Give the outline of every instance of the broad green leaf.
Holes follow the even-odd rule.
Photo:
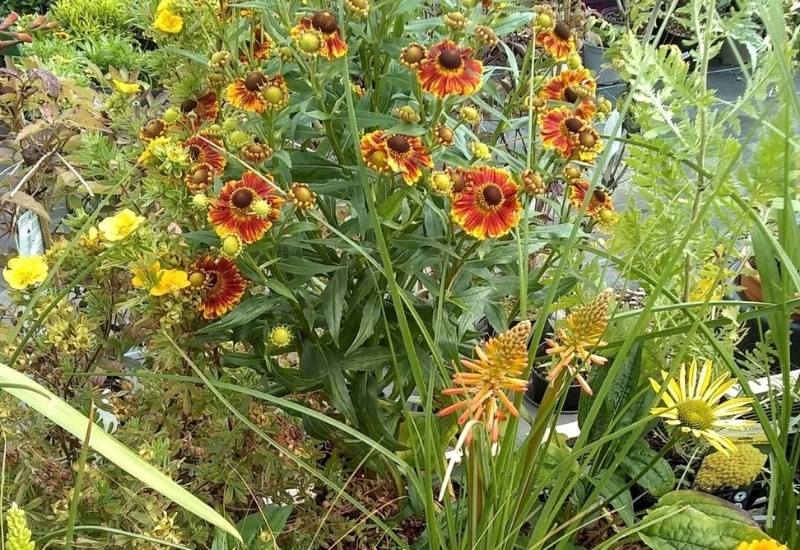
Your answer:
[[[393,451],[398,451],[406,449],[389,431],[378,401],[379,390],[373,373],[361,373],[354,375],[352,388],[353,398],[360,429],[372,438]]]
[[[353,425],[357,425],[355,410],[348,389],[347,382],[340,366],[328,349],[314,346],[307,342],[304,342],[300,359],[301,370],[308,375],[317,376],[322,376],[331,402],[339,412],[345,416]]]
[[[693,491],[675,491],[664,496],[642,521],[643,529],[638,533],[642,540],[653,550],[729,550],[737,547],[741,541],[757,540],[766,536],[743,511],[731,504],[718,498]]]
[[[321,156],[311,152],[303,151],[294,151],[290,153],[291,163],[291,174],[294,181],[307,182],[314,182],[335,179],[341,179],[344,175],[342,167]]]
[[[272,305],[271,301],[265,296],[255,296],[244,301],[223,317],[217,321],[200,329],[195,334],[202,335],[222,332],[240,326],[248,324],[271,309]]]
[[[345,300],[347,292],[348,270],[340,270],[332,275],[329,281],[321,296],[321,308],[333,342],[338,346],[341,323],[345,305]]]
[[[183,508],[224,531],[241,541],[241,537],[235,527],[217,512],[180,486],[153,466],[144,461],[141,457],[102,430],[92,430],[89,437],[89,446],[121,469]],[[12,384],[16,387],[7,386],[3,389],[44,416],[81,441],[86,434],[89,420],[63,400],[23,374],[5,365],[0,365],[0,384]],[[28,386],[30,390],[17,387],[23,385]]]
[[[361,319],[358,331],[347,351],[345,355],[347,355],[356,349],[373,334],[377,323],[381,313],[381,295],[373,295],[367,302],[362,312]]]
[[[655,497],[660,497],[673,489],[676,481],[675,475],[669,463],[662,457],[640,477],[637,483]],[[620,468],[632,479],[636,476],[650,464],[657,454],[645,441],[639,440],[626,455],[620,464]]]

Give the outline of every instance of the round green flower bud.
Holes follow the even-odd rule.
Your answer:
[[[241,240],[237,237],[233,235],[228,235],[223,239],[222,244],[222,250],[224,254],[230,257],[236,257],[240,253],[242,249],[242,245]]]
[[[207,208],[208,204],[208,198],[203,193],[199,193],[192,196],[192,204],[195,208],[199,209],[203,209]]]
[[[228,135],[228,142],[229,146],[235,149],[239,149],[244,146],[251,142],[251,138],[248,134],[244,132],[239,130],[235,130]]]
[[[568,68],[572,70],[576,70],[582,67],[582,60],[580,54],[576,53],[573,53],[568,56],[567,62]]]
[[[163,113],[162,119],[166,122],[171,124],[177,122],[181,117],[181,113],[180,109],[174,107],[170,107]]]
[[[265,200],[259,200],[252,204],[253,211],[256,215],[261,216],[267,216],[270,212],[272,210],[271,206],[269,202]]]

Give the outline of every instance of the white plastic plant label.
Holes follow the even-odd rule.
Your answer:
[[[43,254],[44,250],[44,246],[41,229],[38,217],[34,212],[29,210],[20,215],[17,221],[17,233],[16,237],[17,243],[17,250],[20,256],[30,256]]]

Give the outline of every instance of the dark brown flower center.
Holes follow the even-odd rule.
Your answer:
[[[461,55],[457,50],[453,49],[448,49],[441,52],[439,56],[439,62],[444,68],[453,70],[461,67],[462,63]]]
[[[143,130],[144,135],[150,138],[154,138],[160,136],[164,129],[164,123],[158,119],[149,121],[144,127]]]
[[[189,113],[195,110],[198,104],[196,100],[192,99],[187,99],[181,103],[180,108],[183,113]]]
[[[595,136],[590,130],[585,130],[580,133],[579,138],[580,144],[584,147],[590,148],[594,146],[597,140]]]
[[[188,149],[188,154],[190,158],[194,161],[196,161],[199,157],[201,153],[201,151],[199,147],[195,145],[191,145]]]
[[[594,201],[605,204],[606,200],[606,195],[604,191],[600,189],[595,189],[593,192],[593,197]]]
[[[201,166],[194,171],[192,175],[192,181],[195,183],[205,183],[208,179],[209,172],[207,167]]]
[[[423,59],[425,52],[423,48],[417,45],[414,45],[407,48],[404,53],[404,60],[408,63],[417,63]]]
[[[567,102],[573,103],[577,102],[580,97],[577,90],[573,86],[568,86],[564,91],[564,97]]]
[[[483,189],[482,193],[483,197],[487,204],[493,207],[497,206],[501,203],[503,199],[503,195],[501,190],[498,186],[494,185],[488,185]]]
[[[248,189],[239,189],[232,194],[231,200],[232,204],[238,208],[243,209],[249,207],[253,200],[253,192]]]
[[[462,192],[466,186],[467,182],[463,174],[458,173],[454,173],[450,176],[453,183],[452,187],[452,191],[456,193]]]
[[[319,31],[326,34],[335,33],[338,29],[338,20],[335,14],[327,10],[323,10],[314,14],[311,21],[312,26]]]
[[[570,132],[577,133],[583,128],[583,121],[576,117],[570,117],[565,121],[565,125]]]
[[[244,81],[245,88],[249,91],[253,92],[257,92],[261,87],[267,80],[266,76],[259,71],[254,71],[247,75]]]
[[[406,137],[401,135],[395,135],[387,140],[387,146],[395,152],[401,154],[410,151],[411,145]]]
[[[569,25],[563,21],[558,21],[554,28],[554,32],[557,37],[562,40],[569,40],[571,35],[571,31]]]
[[[307,187],[303,186],[297,186],[291,191],[296,199],[301,202],[307,202],[313,199],[311,192]]]

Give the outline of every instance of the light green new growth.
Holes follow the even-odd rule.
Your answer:
[[[35,543],[32,539],[32,533],[28,526],[24,511],[17,506],[14,502],[6,513],[7,532],[5,546],[5,550],[34,550]]]

